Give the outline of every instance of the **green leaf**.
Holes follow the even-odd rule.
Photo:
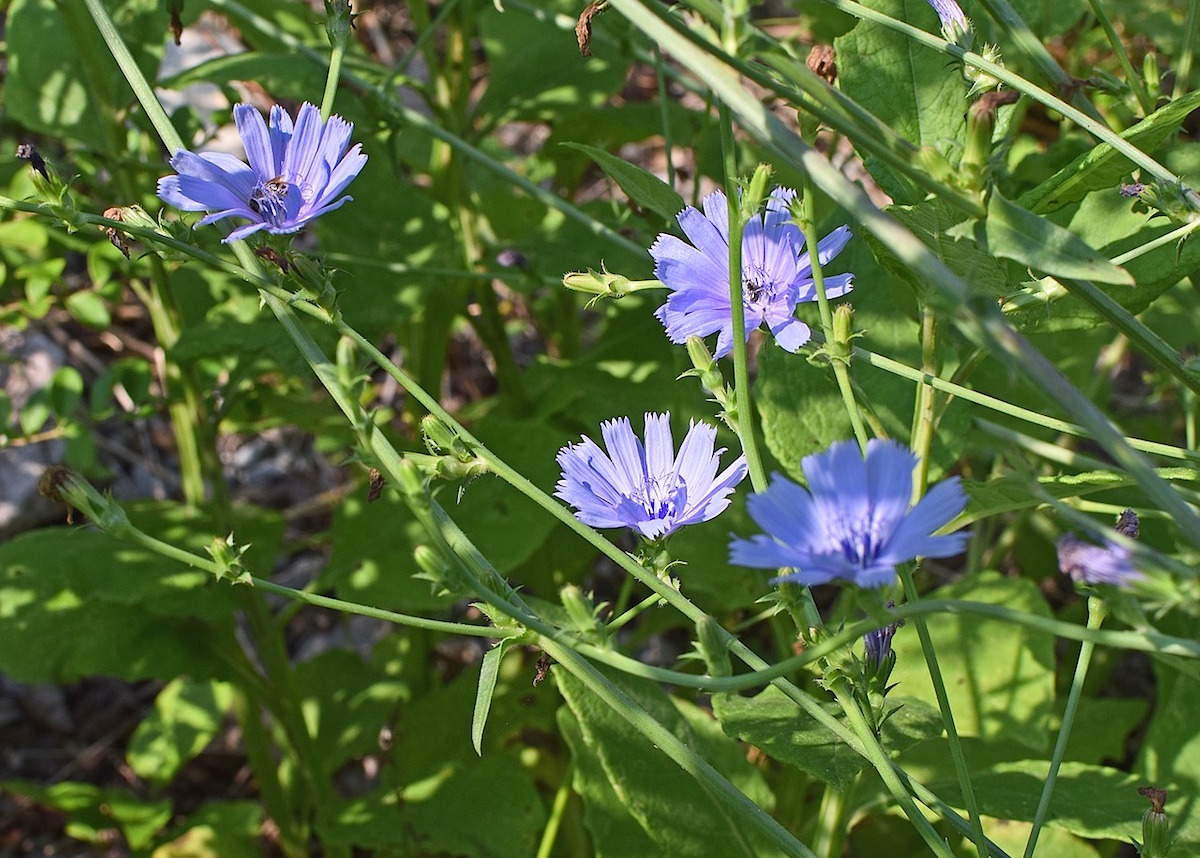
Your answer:
[[[152,800],[140,798],[125,790],[104,788],[88,783],[62,782],[47,786],[18,781],[0,781],[0,789],[25,796],[61,812],[66,816],[65,830],[70,837],[97,845],[111,842],[111,829],[118,828],[134,851],[144,850],[152,843],[155,834],[170,820],[172,813],[171,801],[167,799]]]
[[[580,756],[594,759],[580,764],[579,777],[599,769],[622,803],[656,847],[654,853],[679,858],[718,855],[774,855],[779,853],[753,829],[730,815],[696,781],[629,726],[628,722],[563,669],[553,671],[564,698],[578,725],[583,748],[572,748]],[[671,700],[657,684],[621,676],[609,677],[654,717],[702,755],[753,800],[770,808],[771,798],[758,771],[746,761],[744,753],[705,716],[681,714],[689,708]],[[602,818],[606,809],[600,808],[595,815]]]
[[[1045,747],[1054,710],[1054,640],[1048,635],[1014,627],[1008,622],[976,616],[934,615],[926,621],[960,735],[1010,739],[1038,749]],[[929,597],[997,604],[1047,618],[1050,614],[1034,583],[1024,578],[1005,578],[996,573],[985,574],[934,590]],[[890,680],[901,694],[917,697],[936,707],[936,698],[915,628],[901,628],[892,643],[898,662]]]
[[[944,156],[950,156],[964,137],[967,105],[965,79],[947,57],[915,43],[902,34],[863,19],[849,33],[833,41],[837,56],[853,58],[853,62],[839,63],[839,86],[844,92],[916,146],[930,146]],[[862,152],[864,164],[883,189],[899,204],[915,204],[924,199],[926,192],[866,151]],[[931,32],[938,32],[938,20],[927,0],[867,0],[863,5]]]
[[[68,136],[104,150],[107,138],[101,114],[93,100],[95,94],[121,105],[133,101],[133,96],[81,2],[61,5],[53,0],[13,0],[7,15],[6,52],[9,63],[5,83],[5,113],[9,120],[54,138]],[[162,56],[168,18],[164,4],[156,0],[106,0],[106,4],[142,73],[152,79]]]
[[[1135,282],[1128,272],[1116,266],[1073,233],[1006,199],[994,188],[989,198],[987,221],[975,224],[975,239],[995,256],[1013,260],[1044,274],[1112,284],[1132,286]]]
[[[110,326],[112,321],[106,302],[96,292],[89,290],[83,290],[70,294],[65,301],[65,305],[70,315],[83,324],[97,330],[102,330]]]
[[[1089,151],[1019,198],[1019,203],[1024,208],[1042,214],[1080,200],[1090,192],[1115,188],[1135,167],[1125,156],[1118,153],[1108,143],[1099,143]],[[1148,155],[1153,155],[1163,144],[1172,138],[1189,114],[1200,105],[1200,91],[1193,91],[1161,108],[1121,134],[1122,138]]]
[[[54,413],[60,420],[72,417],[82,397],[84,385],[82,377],[76,369],[66,366],[58,369],[52,378],[50,386],[50,403]]]
[[[673,221],[675,217],[686,205],[682,197],[663,181],[639,166],[634,165],[601,149],[581,143],[566,142],[562,145],[585,153],[592,158],[601,169],[618,184],[634,203],[659,215],[666,221]]]
[[[485,653],[482,662],[471,726],[471,740],[477,755],[482,756],[482,738],[493,697],[501,663],[506,652],[513,644],[511,637],[501,640]]]
[[[221,730],[224,718],[232,702],[232,690],[221,682],[195,681],[185,676],[171,681],[160,691],[150,712],[140,723],[130,739],[126,757],[131,769],[143,779],[161,788],[169,784],[181,767],[205,748]]]
[[[264,814],[262,805],[256,800],[206,802],[173,829],[170,840],[162,843],[155,848],[152,858],[261,858],[262,852],[260,837]]]
[[[713,695],[713,709],[725,732],[757,747],[774,759],[789,764],[837,789],[845,789],[869,763],[773,685],[751,698],[732,694]],[[899,752],[920,742],[941,735],[943,722],[937,709],[924,701],[905,697],[888,700],[901,708],[884,723],[883,740],[889,752]],[[823,701],[820,706],[832,717],[841,721],[841,710],[834,701]]]

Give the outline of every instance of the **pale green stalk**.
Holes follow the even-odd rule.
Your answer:
[[[896,775],[886,754],[874,739],[873,730],[859,709],[853,694],[848,690],[846,677],[839,677],[830,684],[829,689],[834,695],[846,716],[851,728],[868,751],[868,758],[879,773],[886,787],[928,846],[933,854],[942,858],[955,858],[945,841],[925,818],[905,786]],[[982,854],[987,855],[986,849]]]
[[[1066,749],[1094,649],[1094,643],[1085,640],[1081,646],[1072,683],[1048,772],[1035,814],[1023,858],[1032,858],[1042,826],[1046,818],[1057,777]],[[1107,613],[1107,607],[1100,597],[1092,596],[1088,598],[1088,612],[1087,629],[1092,630],[1099,629]]]
[[[1124,45],[1114,28],[1100,0],[1089,0],[1091,8],[1098,21],[1105,33],[1110,45],[1118,60],[1126,76],[1126,80],[1135,95],[1144,116],[1148,115],[1154,111],[1154,104],[1147,91],[1139,73],[1134,69]]]
[[[1200,34],[1200,0],[1190,0],[1184,27],[1184,40],[1176,71],[1176,80],[1173,92],[1173,98],[1177,99],[1189,91],[1190,76]]]
[[[750,479],[755,492],[762,492],[766,486],[766,477],[756,441],[748,369],[745,323],[742,242],[745,223],[741,212],[733,128],[728,108],[723,103],[719,110],[728,228],[728,264],[729,286],[732,321],[732,354],[734,365],[734,382],[738,416],[738,433],[747,463]]]
[[[551,858],[556,838],[572,792],[572,785],[574,769],[574,761],[569,761],[553,800],[548,819],[541,838],[535,858]]]
[[[972,835],[979,857],[984,858],[988,855],[988,842],[982,827],[980,813],[962,746],[956,727],[952,709],[941,672],[934,645],[924,616],[917,615],[914,620],[923,654],[947,735],[947,742],[955,771],[972,826]],[[911,568],[906,564],[897,568],[908,604],[919,603],[920,597],[914,582]]]
[[[321,115],[323,120],[328,120],[332,112],[340,75],[343,57],[345,52],[345,43],[336,42],[332,45],[329,65],[329,69],[321,105]]]
[[[912,496],[912,502],[915,506],[927,489],[930,452],[935,432],[935,388],[927,384],[919,384],[917,390],[910,444],[911,449],[918,456],[918,463],[914,473]],[[921,332],[922,362],[922,375],[928,377],[939,377],[941,364],[937,343],[938,322],[933,309],[927,301],[921,300],[922,321]]]
[[[804,236],[823,330],[827,347],[837,347],[833,324],[833,316],[826,293],[822,267],[819,257],[819,239],[815,219],[815,192],[806,173],[800,203],[799,224]],[[848,364],[839,356],[830,354],[829,359],[848,416],[861,451],[865,454],[869,438],[850,381]]]

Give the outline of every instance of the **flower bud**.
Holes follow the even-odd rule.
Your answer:
[[[586,273],[582,272],[569,272],[563,276],[563,285],[573,290],[601,297],[619,298],[633,290],[629,288],[630,280],[625,276],[607,272],[602,264],[600,272],[589,268]]]
[[[108,495],[100,493],[84,478],[64,467],[57,466],[44,473],[39,485],[39,491],[51,500],[62,503],[80,512],[102,530],[109,534],[118,536],[130,529],[130,523],[122,507]]]
[[[560,595],[562,603],[566,609],[575,630],[584,633],[594,632],[597,628],[596,615],[596,608],[591,600],[578,586],[571,584],[562,588]]]
[[[225,540],[215,536],[206,550],[219,569],[214,573],[217,579],[236,584],[252,584],[252,575],[242,566],[241,557],[250,545],[236,546],[231,532]]]
[[[756,167],[746,191],[743,195],[741,201],[742,217],[747,219],[754,216],[760,212],[767,194],[767,185],[771,178],[772,168],[769,164],[761,163]]]
[[[354,17],[349,0],[324,0],[326,15],[326,32],[331,45],[338,46],[344,46],[354,26]]]
[[[1143,814],[1142,831],[1143,840],[1139,848],[1140,858],[1166,858],[1170,848],[1170,825],[1164,807],[1167,796],[1166,790],[1151,786],[1138,788],[1138,793],[1151,802],[1151,807]]]

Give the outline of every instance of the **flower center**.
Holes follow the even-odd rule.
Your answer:
[[[870,566],[882,549],[884,540],[877,540],[875,523],[871,514],[854,520],[841,519],[839,531],[830,534],[832,540],[841,550],[847,560],[864,568]]]
[[[782,285],[762,266],[751,264],[743,265],[743,279],[742,286],[745,305],[749,309],[760,310],[774,301]]]
[[[248,204],[250,208],[274,225],[279,225],[287,216],[285,200],[291,188],[286,180],[279,176],[256,185],[251,194]]]
[[[670,519],[675,513],[677,493],[672,480],[666,476],[648,476],[645,485],[633,492],[632,499],[641,504],[648,514],[650,518],[655,520]]]

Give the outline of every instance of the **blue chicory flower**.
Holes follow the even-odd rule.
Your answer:
[[[730,542],[730,562],[753,568],[791,568],[796,571],[777,578],[812,586],[838,579],[866,587],[880,587],[894,580],[895,566],[921,556],[946,558],[962,551],[967,534],[932,535],[965,508],[967,498],[955,477],[935,485],[913,508],[909,508],[916,455],[896,442],[873,439],[868,444],[865,460],[854,441],[835,442],[826,452],[805,457],[801,465],[809,486],[807,490],[776,473],[766,490],[748,499],[748,513],[766,533]]]
[[[892,641],[899,627],[905,623],[902,619],[870,632],[863,636],[864,652],[867,666],[873,671],[878,671],[885,663],[892,652]],[[889,609],[895,606],[890,601],[888,605]]]
[[[732,350],[733,336],[729,279],[727,198],[718,190],[703,199],[703,213],[689,205],[676,217],[691,244],[669,234],[660,234],[649,251],[656,263],[655,275],[670,291],[667,302],[655,312],[673,343],[684,343],[690,335],[706,336],[719,331],[715,357],[723,357]],[[778,187],[769,198],[765,212],[752,217],[744,227],[742,249],[742,287],[746,335],[765,323],[781,347],[793,353],[810,339],[809,327],[792,316],[798,303],[816,300],[816,292],[803,234],[792,221],[787,205],[796,192]],[[848,227],[843,225],[818,243],[818,256],[822,267],[841,251],[852,235]],[[840,297],[852,289],[852,274],[825,276],[826,297]]]
[[[601,430],[607,453],[585,435],[580,443],[563,446],[556,458],[563,471],[554,494],[576,508],[577,519],[596,528],[631,527],[650,540],[662,538],[683,526],[712,519],[729,505],[729,495],[748,472],[744,457],[740,456],[718,475],[719,458],[724,448],[713,451],[717,430],[708,424],[692,422],[676,457],[674,450],[668,414],[645,414],[645,447],[637,438],[627,417],[602,422]]]
[[[938,15],[943,35],[947,41],[969,48],[973,40],[973,36],[971,23],[955,0],[928,0]]]
[[[352,197],[339,195],[363,168],[367,159],[358,143],[346,151],[354,125],[335,115],[323,122],[318,107],[306,102],[300,109],[294,127],[290,115],[278,104],[271,109],[269,128],[256,108],[242,103],[234,107],[233,114],[250,166],[230,154],[210,152],[194,153],[180,148],[170,162],[178,174],[159,179],[157,193],[162,200],[182,210],[210,212],[196,225],[204,225],[232,216],[245,218],[251,222],[236,228],[223,241],[236,241],[264,229],[273,234],[292,234],[317,217],[340,206]]]
[[[1131,553],[1125,546],[1109,541],[1102,545],[1096,545],[1068,533],[1061,535],[1056,544],[1059,567],[1062,572],[1079,582],[1093,584],[1109,584],[1122,586],[1142,576],[1133,565]]]

